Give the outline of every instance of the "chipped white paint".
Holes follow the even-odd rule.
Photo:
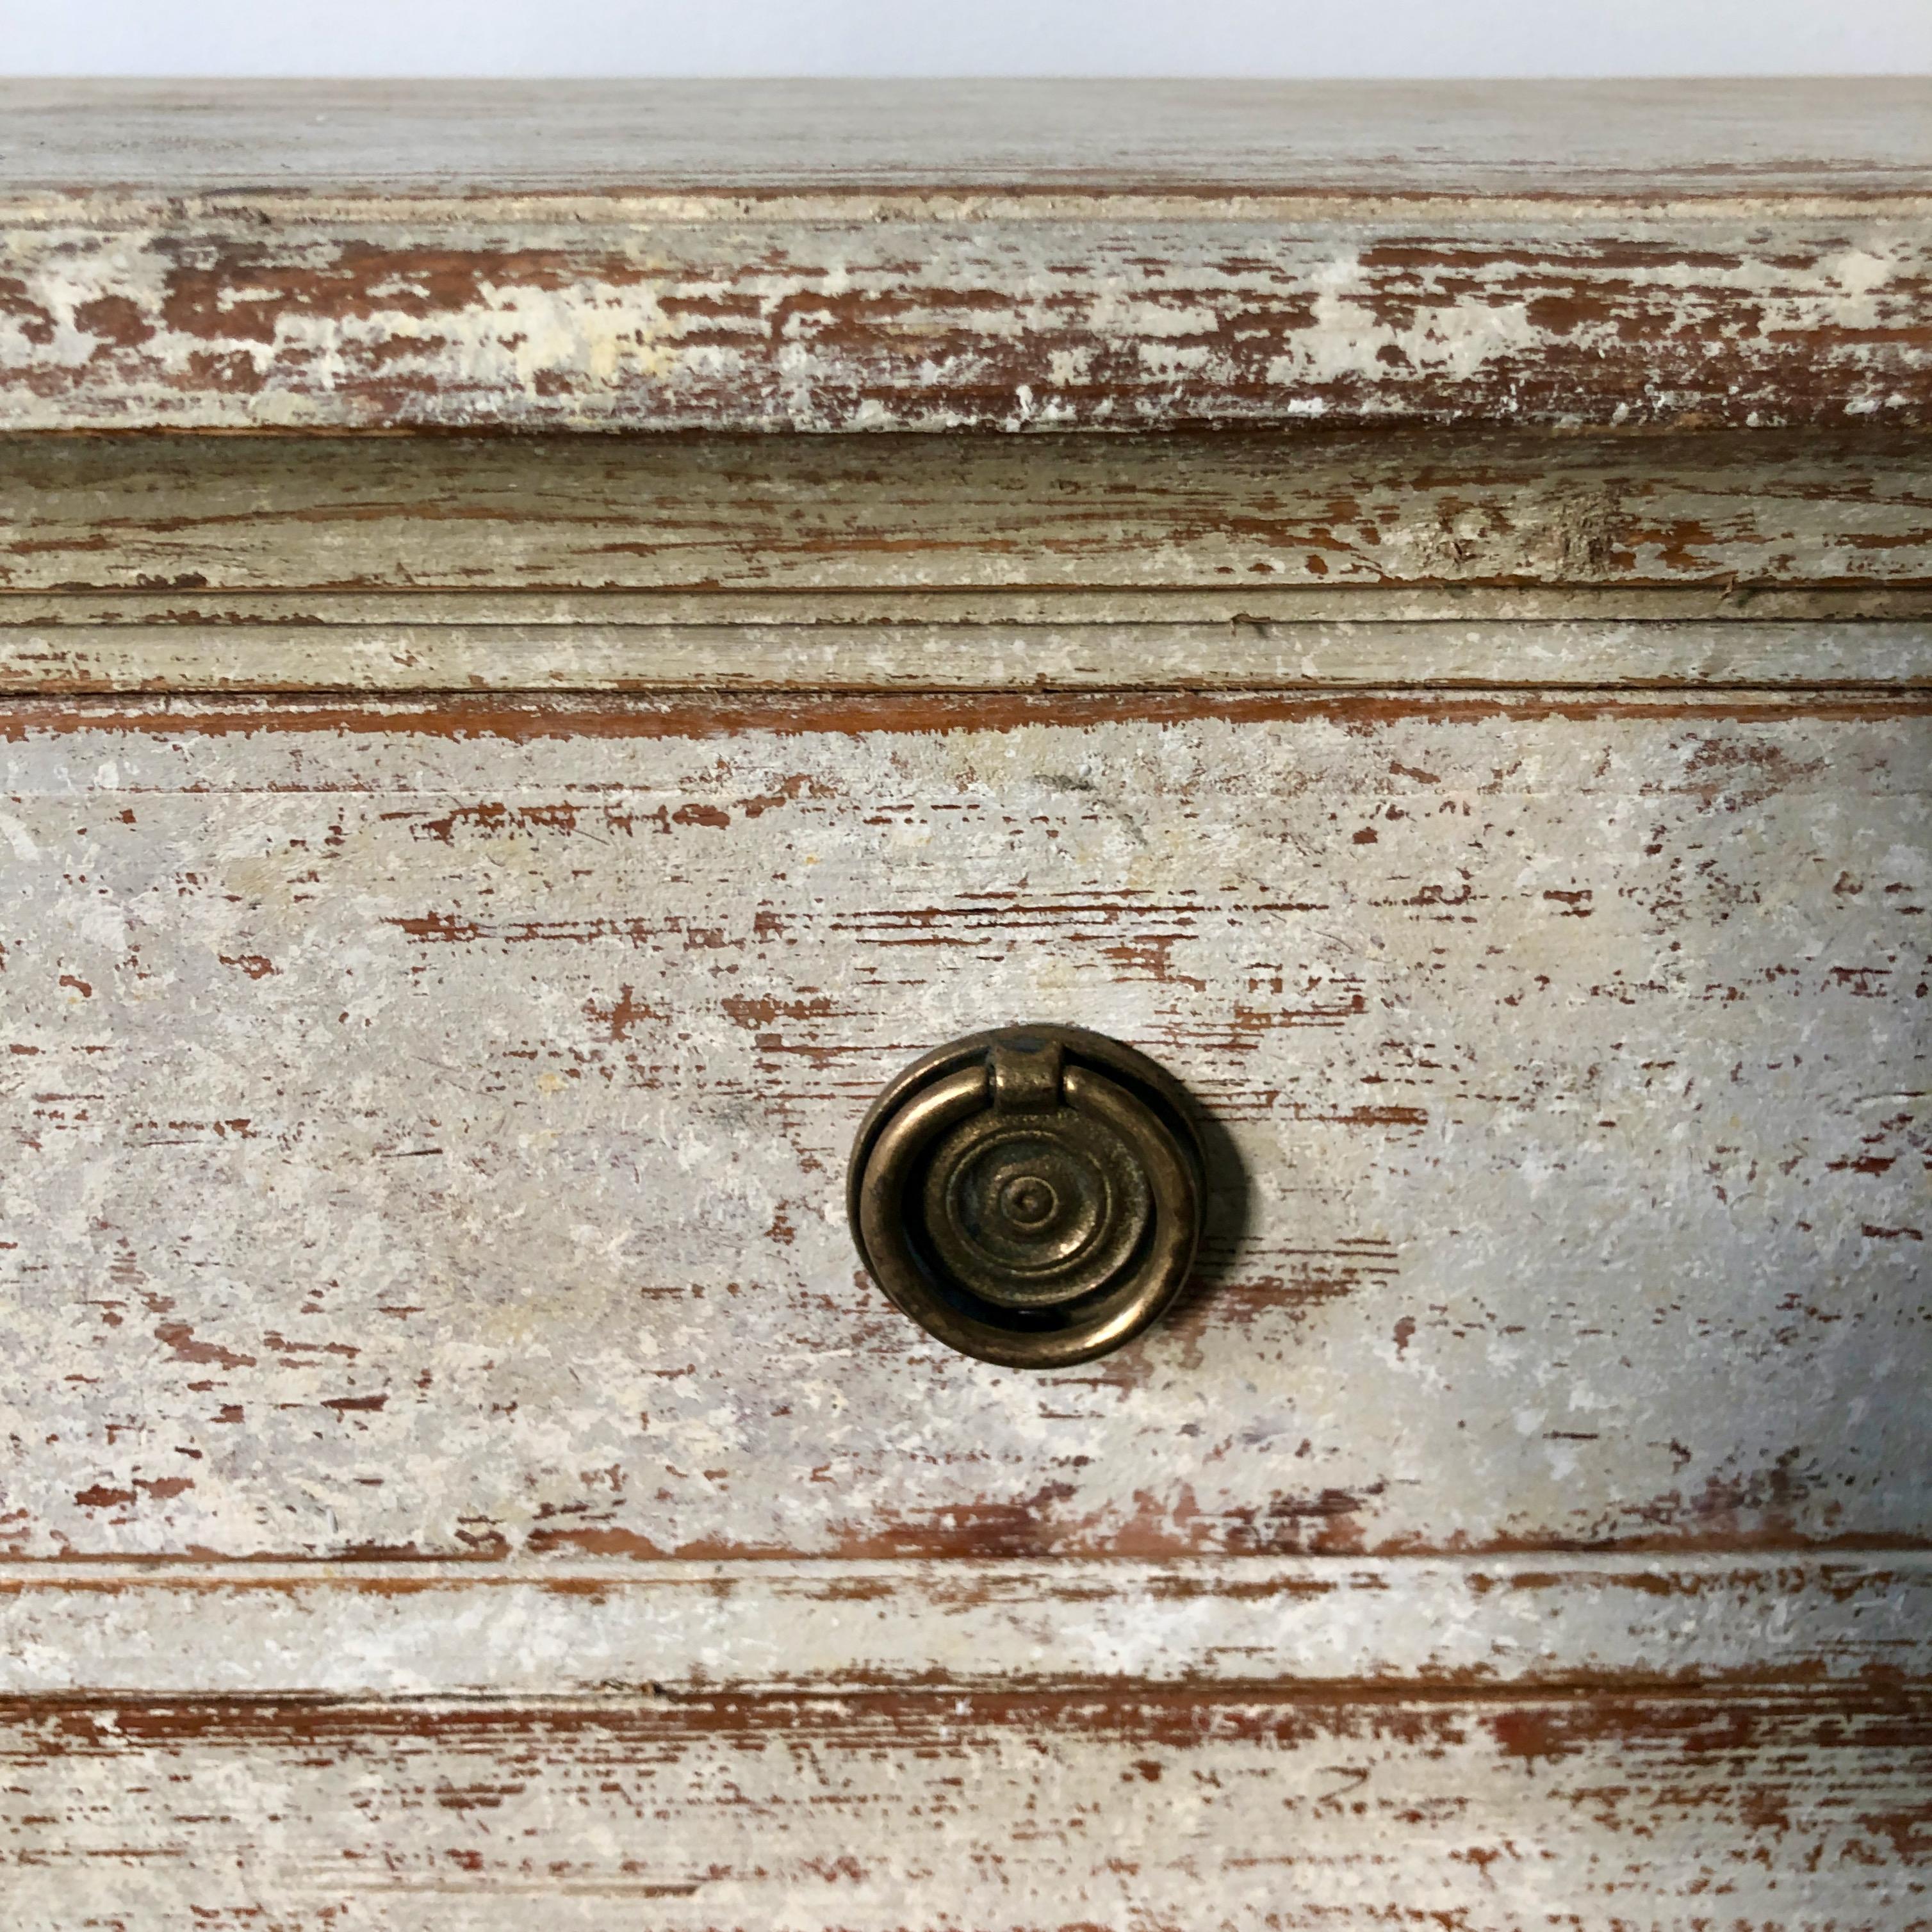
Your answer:
[[[272,1924],[280,1932],[524,1932],[530,1924],[612,1931],[905,1932],[905,1928],[1256,1932],[1312,1926],[1365,1932],[1407,1922],[1535,1932],[1555,1924],[1901,1932],[1923,1922],[1932,1741],[1922,1713],[1871,1698],[1816,1706],[1773,1696],[1474,1702],[1423,1695],[1360,1703],[1195,1696],[941,1696],[757,1701],[661,1700],[585,1706],[58,1706],[12,1717],[0,1740],[0,1874],[14,1924],[38,1932],[196,1924]]]
[[[1682,207],[1465,202],[1446,208],[1258,198],[1167,204],[1127,193],[1112,196],[830,196],[790,208],[733,196],[542,207],[226,200],[154,217],[86,204],[0,210],[0,429],[378,428],[381,426],[938,430],[1333,421],[1776,424],[1875,418],[1917,424],[1932,414],[1932,356],[1920,327],[1932,271],[1932,200]]]
[[[1932,1560],[1907,1554],[1769,1556],[1227,1558],[1168,1562],[921,1561],[364,1564],[16,1565],[0,1569],[0,1695],[64,1694],[556,1696],[656,1686],[763,1693],[938,1683],[996,1690],[1064,1682],[1218,1685],[1280,1682],[1518,1684],[1609,1679],[1686,1683],[1912,1682],[1932,1678]]]
[[[6,1330],[0,1408],[16,1448],[6,1532],[20,1555],[305,1554],[1183,1553],[1923,1537],[1932,1328],[1924,1256],[1929,725],[1916,710],[1589,702],[1436,699],[1123,716],[1114,700],[1000,722],[982,700],[830,700],[719,724],[714,709],[249,710],[137,726],[85,710],[0,748],[0,788],[39,856],[5,874]],[[869,1095],[904,1059],[958,1033],[1034,1014],[1070,1017],[1148,1047],[1191,1086],[1219,1124],[1219,1201],[1201,1292],[1135,1348],[1074,1376],[1031,1378],[952,1358],[901,1320],[855,1273],[839,1199],[848,1139]]]

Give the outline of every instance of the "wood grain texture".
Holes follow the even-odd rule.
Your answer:
[[[1926,1541],[1932,1300],[1925,1292],[1929,726],[1922,704],[1816,700],[956,699],[11,707],[4,756],[6,1225],[8,1543],[20,1555],[1118,1556]],[[968,1030],[1042,1013],[1073,1017],[1153,1051],[1211,1116],[1219,1196],[1198,1292],[1143,1344],[1075,1376],[992,1370],[926,1343],[856,1274],[839,1206],[846,1147],[869,1094],[914,1053]]]
[[[472,1705],[140,1704],[10,1706],[0,1754],[0,1844],[12,1924],[26,1932],[193,1924],[296,1932],[506,1932],[529,1924],[670,1932],[1282,1932],[1413,1924],[1527,1932],[1552,1925],[1820,1932],[1913,1932],[1932,1918],[1932,1713],[1916,1700],[1652,1697],[1344,1700],[1146,1693],[1070,1696],[997,1694],[754,1700],[664,1699],[519,1709]]]
[[[1111,437],[567,437],[0,439],[0,593],[142,590],[166,610],[207,592],[639,592],[785,599],[796,622],[826,593],[1192,592],[1613,587],[1754,591],[1816,586],[1932,590],[1932,467],[1923,439],[1869,428],[1860,431],[1551,436],[1486,428],[1442,431]]]
[[[1014,152],[1006,186],[946,185],[909,150],[888,184],[860,186],[866,170],[746,164],[700,186],[673,160],[518,184],[515,160],[477,168],[473,134],[416,159],[406,184],[290,171],[211,190],[208,179],[275,110],[273,89],[200,120],[210,139],[175,145],[150,122],[120,131],[116,93],[66,102],[61,135],[0,176],[0,428],[1035,429],[1372,422],[1762,426],[1932,421],[1932,206],[1922,140],[1905,131],[1924,88],[1877,88],[1867,163],[1792,166],[1789,140],[1803,90],[1765,92],[1766,124],[1743,140],[1770,168],[1704,163],[1607,172],[1583,130],[1575,166],[1548,151],[1550,104],[1510,142],[1508,113],[1469,116],[1466,89],[1423,124],[1450,136],[1433,154],[1391,122],[1394,166],[1297,170],[1290,151],[1179,177],[1132,162],[1149,145],[1132,90],[1061,124],[1038,172]],[[1678,112],[1735,118],[1747,96],[1690,94]],[[1629,99],[1613,92],[1580,98],[1599,128]],[[1196,122],[1216,111],[1211,87],[1186,94]],[[1825,89],[1811,98],[1828,115],[1850,98]]]
[[[745,1691],[1283,1684],[1731,1688],[1932,1683],[1932,1558],[1904,1552],[1762,1556],[1676,1552],[1648,1557],[1597,1555],[1468,1558],[1229,1558],[1178,1560],[590,1561],[531,1563],[32,1563],[0,1567],[0,1694],[546,1697],[663,1689]]]
[[[0,683],[18,691],[781,688],[1266,688],[1309,685],[1912,684],[1924,681],[1932,609],[1932,488],[1916,440],[1867,432],[1557,438],[1499,432],[1098,439],[530,439],[14,438],[0,452]]]

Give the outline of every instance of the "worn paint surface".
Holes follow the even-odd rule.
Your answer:
[[[1797,690],[1864,686],[1896,691],[1932,686],[1932,620],[1892,622],[1829,618],[1807,622],[1204,622],[673,624],[663,622],[80,624],[70,622],[0,625],[0,688],[25,693],[358,692],[970,691],[1172,692],[1371,687],[1600,688],[1606,686]]]
[[[742,688],[1248,688],[1316,685],[1912,684],[1927,679],[1932,554],[1924,460],[1916,441],[1868,430],[1855,434],[1568,436],[1489,432],[1148,438],[930,439],[11,438],[0,451],[0,684],[26,692]]]
[[[8,1540],[18,1553],[1156,1554],[1924,1538],[1932,1306],[1925,1292],[1928,724],[1910,706],[1421,700],[1210,704],[912,699],[741,706],[242,707],[178,717],[20,706],[4,752],[6,1160]],[[956,1034],[1035,1014],[1078,1020],[1147,1047],[1190,1084],[1213,1119],[1220,1193],[1199,1292],[1143,1345],[1066,1377],[997,1371],[928,1344],[856,1275],[838,1203],[848,1138],[871,1092],[908,1058]]]
[[[1044,1684],[1270,1683],[1743,1686],[1922,1684],[1932,1678],[1932,1558],[1913,1554],[1698,1555],[1132,1560],[592,1561],[480,1566],[470,1563],[22,1564],[0,1568],[0,1694],[596,1696],[656,1688],[768,1691],[896,1684],[1004,1689]]]
[[[1332,422],[1760,425],[1932,422],[1932,198],[1833,198],[1822,196],[1688,205],[1542,200],[1189,199],[1134,194],[590,196],[556,202],[256,195],[144,206],[84,196],[0,205],[0,429],[473,428],[853,430],[1132,428]]]
[[[186,1924],[321,1932],[508,1932],[540,1913],[556,1926],[794,1932],[1114,1927],[1151,1932],[1425,1923],[1526,1932],[1554,1924],[1907,1932],[1932,1912],[1932,1724],[1921,1702],[1604,1696],[1571,1700],[1231,1699],[1148,1694],[939,1695],[491,1708],[230,1704],[12,1706],[0,1754],[0,1841],[13,1923],[28,1932]]]
[[[163,615],[218,592],[646,592],[794,598],[794,622],[826,592],[1232,592],[1548,586],[1924,588],[1932,584],[1932,472],[1922,439],[1886,430],[1551,436],[1486,427],[1440,431],[1110,437],[622,438],[13,438],[0,441],[0,591],[147,591]]]
[[[0,809],[0,1891],[9,1928],[591,1928],[1549,1926],[1909,1927],[1932,1924],[1926,1713],[1928,948],[1926,420],[1932,416],[1932,166],[1924,83],[1336,91],[1193,87],[883,95],[767,88],[748,127],[705,89],[332,91],[320,117],[268,92],[0,83],[0,579],[1,681]],[[944,1355],[856,1276],[837,1207],[848,1136],[876,1084],[938,1039],[1028,1013],[1093,1023],[1153,1049],[1202,1099],[1219,1172],[1206,1263],[1175,1318],[1082,1375],[1034,1379]],[[442,688],[504,698],[146,703],[86,693]],[[703,428],[706,438],[334,438],[319,431]],[[62,436],[154,426],[304,430],[301,439]],[[1067,439],[1055,426],[1216,434]]]

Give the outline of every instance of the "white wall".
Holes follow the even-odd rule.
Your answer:
[[[0,74],[675,76],[1157,75],[1366,76],[1932,73],[1932,0],[0,0]]]

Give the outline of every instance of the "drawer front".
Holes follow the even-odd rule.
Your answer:
[[[1374,1924],[1418,1912],[1496,1926],[1698,1918],[1710,1894],[1765,1925],[1912,1923],[1926,1831],[1929,1304],[1925,1265],[1932,707],[1909,695],[1677,693],[1334,695],[15,701],[4,740],[6,1379],[4,1829],[21,1922],[484,1927],[543,1907],[565,1925],[1193,1924]],[[898,1315],[856,1267],[842,1207],[850,1136],[873,1091],[913,1054],[955,1035],[1028,1016],[1095,1026],[1154,1054],[1201,1104],[1212,1182],[1204,1258],[1180,1309],[1129,1349],[1076,1371],[1034,1376],[952,1354]]]
[[[891,699],[754,705],[728,722],[677,705],[19,711],[6,756],[10,1370],[20,1438],[6,1531],[20,1556],[1164,1556],[1810,1544],[1912,1538],[1927,1522],[1925,1228],[1929,719],[1916,704],[1375,700],[1034,704]],[[843,1215],[845,1156],[868,1097],[908,1058],[956,1035],[1031,1017],[1088,1024],[1144,1047],[1188,1084],[1209,1117],[1213,1198],[1204,1265],[1180,1311],[1122,1355],[1058,1376],[1000,1371],[952,1355],[902,1320],[857,1270]]]

